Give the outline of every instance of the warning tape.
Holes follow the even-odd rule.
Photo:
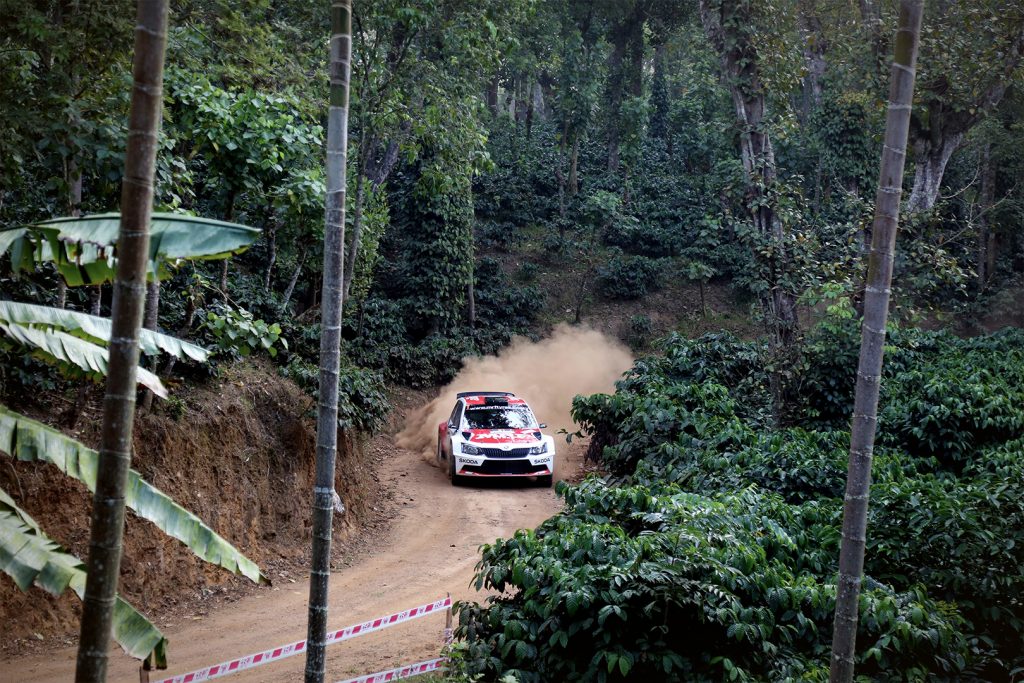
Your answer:
[[[153,683],[196,683],[218,678],[287,658],[306,651],[306,640],[301,640],[296,642],[242,657],[188,673],[158,680]],[[326,641],[328,645],[387,628],[417,618],[443,610],[452,604],[451,598],[447,597],[437,601],[340,629],[327,634]],[[396,680],[392,678],[379,680]]]
[[[444,658],[437,658],[403,666],[393,669],[365,675],[340,681],[339,683],[382,683],[404,679],[432,672],[444,667]]]

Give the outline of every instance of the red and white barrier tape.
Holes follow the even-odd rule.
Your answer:
[[[158,680],[154,683],[196,683],[222,677],[293,656],[305,651],[306,639],[190,672]],[[447,597],[437,601],[340,629],[327,634],[326,642],[328,645],[380,630],[417,618],[442,611],[452,604],[451,598]]]
[[[444,658],[437,658],[403,666],[389,670],[347,679],[338,683],[384,683],[409,678],[442,669],[444,665]]]

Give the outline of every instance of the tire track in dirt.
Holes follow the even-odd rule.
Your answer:
[[[336,570],[331,579],[330,628],[337,628],[431,601],[450,592],[454,600],[484,598],[469,586],[478,557],[478,545],[535,526],[559,510],[560,504],[552,489],[536,487],[527,482],[483,482],[476,486],[453,488],[442,471],[423,460],[422,454],[397,447],[391,436],[381,435],[369,445],[379,455],[381,480],[393,493],[392,525],[388,533],[368,540],[368,548],[349,566]],[[308,580],[261,589],[233,603],[218,605],[200,620],[190,620],[168,628],[170,673],[184,672],[305,638]],[[436,656],[440,649],[444,617],[431,616],[328,647],[328,682]],[[0,665],[0,682],[35,683],[72,680],[76,649],[67,647],[45,654],[12,659]],[[301,680],[305,659],[301,655],[226,678],[230,681],[279,683]],[[138,681],[138,664],[115,646],[110,665],[109,681]],[[559,446],[559,477],[572,478],[582,465],[582,444]]]

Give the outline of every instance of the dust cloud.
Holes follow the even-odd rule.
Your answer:
[[[573,396],[613,391],[615,382],[633,363],[632,354],[621,343],[593,329],[562,324],[556,327],[551,336],[536,342],[523,338],[516,338],[496,356],[468,358],[459,374],[440,391],[438,396],[423,407],[411,412],[395,441],[400,447],[421,452],[429,463],[435,461],[438,427],[450,414],[459,391],[510,391],[526,400],[539,421],[548,425],[546,433],[555,434],[561,429],[574,427],[570,413]]]

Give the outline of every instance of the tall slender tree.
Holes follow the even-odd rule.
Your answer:
[[[923,9],[923,0],[901,0],[898,29],[895,38],[888,111],[873,225],[873,232],[864,302],[861,345],[851,431],[851,442],[843,518],[836,611],[834,625],[830,678],[831,683],[848,683],[853,680],[856,637],[859,613],[859,597],[863,572],[872,457],[877,423],[877,412],[895,247]]]
[[[325,657],[328,598],[338,424],[338,395],[343,294],[345,206],[352,21],[352,0],[331,0],[330,81],[327,152],[324,262],[322,287],[320,367],[315,486],[313,500],[313,536],[305,676],[306,683],[323,683],[325,674]]]
[[[796,343],[799,333],[795,292],[787,285],[785,275],[790,269],[792,246],[775,196],[778,173],[768,113],[769,92],[765,80],[764,65],[769,57],[763,53],[763,45],[757,33],[757,22],[765,8],[750,0],[699,0],[701,21],[709,41],[719,55],[723,79],[729,88],[739,129],[738,138],[746,186],[747,203],[758,242],[753,245],[754,257],[768,274],[762,299],[762,308],[771,333],[771,351],[774,365],[779,366]],[[770,375],[776,424],[784,421],[786,390],[783,373],[777,366]]]
[[[167,0],[138,0],[135,36],[132,95],[129,113],[129,127],[122,187],[120,229],[117,249],[118,261],[113,293],[112,326],[96,487],[93,502],[90,543],[75,683],[99,683],[105,681],[122,550],[126,483],[130,465],[140,330],[144,307],[156,157],[163,102],[162,88],[168,12]]]

